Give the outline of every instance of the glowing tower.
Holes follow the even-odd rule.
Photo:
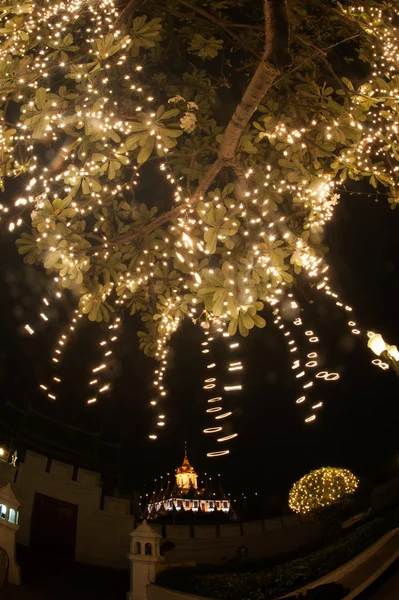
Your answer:
[[[189,462],[187,454],[187,448],[185,448],[184,460],[181,466],[176,469],[175,477],[176,481],[173,489],[170,489],[169,481],[166,490],[162,489],[158,492],[154,491],[151,499],[145,510],[143,517],[149,519],[156,519],[167,514],[170,511],[191,511],[195,512],[199,511],[207,513],[220,511],[226,514],[231,512],[231,505],[230,498],[226,495],[221,487],[219,479],[219,489],[214,493],[210,486],[210,478],[207,482],[205,488],[199,489],[197,481],[198,476],[194,468]]]
[[[197,480],[198,476],[195,471],[194,467],[191,466],[187,456],[187,448],[185,448],[185,453],[183,463],[177,470],[175,475],[177,488],[182,491],[189,491],[192,487],[196,490],[198,489]]]

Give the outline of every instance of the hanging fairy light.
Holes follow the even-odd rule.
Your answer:
[[[31,1],[22,10],[18,2],[0,5],[2,25],[0,60],[11,68],[14,58],[25,66],[15,70],[16,87],[7,81],[0,92],[5,114],[10,99],[22,109],[12,128],[5,121],[0,133],[0,151],[7,176],[27,175],[25,189],[0,208],[2,220],[10,233],[33,222],[33,238],[24,231],[17,243],[22,254],[39,258],[47,269],[57,271],[58,287],[81,289],[82,282],[98,262],[109,266],[108,274],[98,288],[85,285],[79,304],[79,318],[86,313],[89,319],[108,322],[115,308],[141,312],[148,293],[155,308],[149,319],[156,333],[140,338],[140,346],[157,359],[150,404],[154,410],[156,427],[164,427],[165,420],[157,412],[166,412],[164,376],[169,364],[169,344],[184,315],[197,321],[202,311],[205,280],[220,304],[210,318],[220,318],[220,334],[225,337],[266,324],[260,314],[264,303],[279,308],[299,268],[344,310],[351,312],[351,307],[344,305],[329,285],[324,262],[290,223],[291,217],[279,211],[278,203],[288,196],[307,234],[320,234],[334,214],[341,186],[332,162],[326,174],[321,167],[312,177],[291,178],[283,168],[277,177],[272,164],[262,165],[262,176],[251,167],[240,173],[239,194],[224,203],[224,191],[215,189],[195,201],[187,180],[187,194],[170,158],[173,140],[196,125],[197,104],[178,95],[168,99],[167,108],[152,108],[154,98],[145,81],[143,66],[132,60],[133,39],[119,27],[120,15],[112,0],[97,2],[44,0],[39,2]],[[336,150],[335,161],[346,168],[370,172],[371,185],[390,175],[390,190],[398,188],[397,167],[387,174],[385,163],[398,160],[393,149],[397,139],[396,73],[399,54],[396,29],[393,24],[394,7],[348,7],[339,6],[338,12],[357,25],[369,41],[373,62],[369,80],[357,89],[344,90],[343,123],[355,133],[352,146]],[[126,190],[138,185],[143,148],[134,163],[136,145],[144,130],[160,161],[160,169],[172,190],[174,200],[173,221],[150,240],[153,230],[146,229],[137,258],[124,260],[127,236],[134,234],[124,222],[118,224],[116,236],[108,231],[105,212],[111,204],[118,203]],[[276,324],[285,338],[298,385],[310,396],[316,381],[337,381],[339,374],[319,370],[319,356],[309,348],[321,342],[318,334],[304,326],[300,316],[294,321],[298,334],[294,337],[277,312]],[[317,115],[304,124],[275,120],[268,131],[260,129],[259,139],[284,148],[279,163],[298,145],[305,153],[315,141],[334,139],[342,124],[338,118],[329,121]],[[108,342],[103,343],[101,360],[90,370],[89,401],[111,388],[105,379],[112,351]],[[225,394],[241,391],[242,362],[230,362],[228,370],[236,379],[221,385]],[[233,262],[227,239],[237,233],[244,240],[245,252],[239,269]],[[109,76],[115,70],[132,102],[129,119]],[[70,333],[61,332],[53,352],[52,365],[59,368]],[[164,141],[161,128],[180,113],[176,106],[185,106],[179,129],[172,124],[169,142]],[[370,100],[372,118],[364,124],[354,117],[361,103]],[[214,268],[209,259],[223,243],[227,248],[221,268]],[[50,322],[49,303],[46,297],[37,314],[41,324]],[[50,161],[37,149],[38,144],[53,144],[57,149]],[[363,336],[363,331],[352,318],[348,323],[353,336]],[[155,215],[142,204],[142,223],[150,223]],[[25,331],[32,336],[39,328],[32,322],[25,324]],[[207,380],[203,389],[212,394],[218,382]],[[119,252],[122,267],[116,274],[112,264]],[[132,175],[128,185],[123,178],[124,166]],[[211,354],[211,347],[204,345],[201,351],[205,358]],[[379,160],[370,167],[371,150]],[[256,290],[258,279],[263,281],[261,295]],[[89,142],[91,137],[97,138],[95,152]],[[313,410],[323,404],[312,400]],[[62,76],[68,84],[58,88]],[[33,247],[39,255],[30,255]]]
[[[306,392],[295,400],[296,404],[301,405],[307,402],[309,392],[314,387],[315,369],[318,365],[318,356],[317,352],[305,350],[304,345],[300,343],[297,337],[294,338],[290,329],[288,329],[282,319],[279,306],[275,306],[273,313],[275,317],[274,322],[283,335],[284,340],[290,353],[293,354],[292,359],[291,368],[298,383],[301,382],[301,388]],[[305,329],[303,333],[305,344],[309,343],[314,344],[320,341],[312,329]],[[295,310],[299,309],[299,304],[292,292],[287,294],[288,305],[290,310]],[[293,321],[294,326],[302,331],[304,324],[302,317],[296,317]],[[317,415],[313,414],[304,419],[305,423],[309,423],[315,420]],[[323,402],[318,402],[312,406],[312,410],[316,410],[323,407]],[[307,379],[303,382],[303,378],[311,376]]]
[[[102,358],[103,362],[99,365],[92,368],[91,377],[94,372],[95,377],[88,382],[91,397],[85,402],[90,405],[97,402],[99,394],[103,394],[111,390],[111,386],[110,382],[105,380],[104,378],[108,365],[109,358],[113,352],[111,348],[117,341],[119,336],[118,333],[118,329],[121,325],[121,317],[116,317],[112,323],[108,327],[107,336],[100,341],[99,345],[102,352]]]
[[[216,339],[220,340],[228,357],[227,360],[227,372],[229,373],[243,370],[242,361],[234,360],[230,359],[231,352],[239,348],[239,342],[230,343],[230,337],[224,329],[224,327],[220,319],[214,319],[212,323],[214,331],[210,336],[210,330],[203,330],[206,340],[201,343],[201,348],[205,347],[212,353]],[[206,427],[203,431],[204,434],[212,436],[222,432],[226,420],[233,415],[233,411],[229,410],[223,412],[223,403],[224,397],[221,395],[216,396],[212,395],[207,400],[206,414],[215,418],[215,426]],[[203,390],[207,393],[215,394],[215,388],[219,389],[223,389],[224,392],[237,391],[242,389],[242,384],[230,386],[219,383],[217,375],[210,377],[205,377],[203,385]],[[222,435],[216,438],[217,442],[222,444],[234,439],[238,436],[237,432],[226,435]],[[223,456],[229,453],[229,450],[218,450],[206,453],[208,458]],[[217,362],[211,362],[206,365],[206,369],[217,367]],[[221,420],[224,424],[218,424]],[[226,337],[226,342],[222,341]]]

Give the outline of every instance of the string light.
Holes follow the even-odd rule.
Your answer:
[[[106,338],[100,341],[99,346],[102,352],[102,357],[104,360],[108,358],[112,355],[112,350],[110,350],[110,345],[115,343],[118,339],[117,331],[121,324],[121,318],[116,316],[110,325],[108,325],[108,330]],[[90,388],[90,394],[103,394],[111,390],[111,383],[97,377],[88,381],[88,385]],[[91,373],[99,373],[102,377],[110,363],[104,362],[99,365],[91,369]],[[91,404],[97,401],[97,397],[87,399],[87,404]],[[98,388],[93,392],[93,388]]]
[[[237,437],[238,435],[239,434],[236,433],[220,438],[217,439],[218,442],[223,442],[228,441]]]
[[[283,338],[287,345],[288,351],[294,350],[295,353],[292,358],[291,368],[295,373],[295,379],[300,380],[306,376],[310,375],[311,379],[302,384],[302,389],[308,391],[313,388],[315,383],[314,378],[318,377],[311,371],[319,365],[317,361],[318,355],[316,351],[307,352],[299,341],[298,337],[294,338],[291,330],[287,328],[282,319],[281,308],[289,314],[300,309],[300,304],[294,297],[293,293],[287,293],[287,301],[282,300],[279,306],[275,307],[273,313],[275,317],[274,323],[283,334]],[[310,328],[303,331],[303,334],[305,343],[317,343],[319,339]],[[293,321],[293,323],[299,331],[303,330],[304,322],[302,318],[296,317]],[[294,401],[299,405],[306,403],[307,399],[307,395],[302,395]],[[316,415],[312,414],[304,419],[304,423],[310,423],[316,420]],[[322,407],[324,403],[320,402],[313,406],[312,409],[316,406],[317,409]],[[327,381],[333,380],[326,377],[324,380]],[[299,354],[300,358],[296,358]]]
[[[133,39],[118,26],[120,16],[114,2],[106,0],[96,2],[46,0],[28,3],[22,12],[20,5],[0,7],[2,26],[0,57],[7,75],[0,89],[4,120],[0,133],[0,150],[5,177],[26,176],[26,187],[0,211],[8,232],[33,226],[30,234],[24,230],[16,244],[30,263],[41,261],[49,272],[56,271],[57,298],[65,287],[80,293],[79,308],[68,331],[60,333],[52,353],[51,364],[59,370],[66,346],[83,313],[91,320],[108,322],[115,311],[144,312],[148,331],[139,333],[141,348],[157,360],[150,406],[163,411],[167,393],[163,380],[170,363],[169,342],[185,315],[206,328],[216,318],[218,332],[229,341],[237,330],[245,336],[252,327],[266,325],[260,314],[265,303],[276,309],[274,322],[285,338],[298,385],[304,389],[315,388],[314,384],[338,380],[339,373],[318,371],[318,353],[308,351],[307,344],[318,344],[322,339],[298,317],[293,322],[296,335],[281,320],[282,305],[287,298],[293,311],[299,311],[299,303],[286,289],[302,270],[319,291],[333,299],[338,307],[350,314],[353,308],[344,304],[330,286],[324,260],[318,255],[317,242],[339,203],[344,172],[369,173],[370,185],[387,184],[392,205],[397,204],[398,172],[397,160],[398,114],[396,73],[399,55],[393,7],[338,7],[346,19],[357,24],[368,42],[372,68],[367,82],[356,88],[342,78],[343,90],[333,90],[336,105],[340,101],[341,116],[326,118],[324,109],[301,124],[274,119],[272,127],[259,126],[258,142],[270,144],[280,166],[277,175],[273,165],[262,165],[262,175],[253,168],[245,169],[237,198],[230,200],[231,191],[214,189],[194,205],[191,193],[186,194],[180,176],[174,175],[173,141],[196,126],[198,105],[179,96],[168,99],[168,109],[152,106],[155,94],[148,89],[143,66],[132,62]],[[123,202],[124,193],[139,184],[139,171],[147,148],[137,146],[143,136],[160,159],[159,168],[172,192],[176,210],[172,223],[141,238],[136,252],[125,243],[141,223],[150,224],[155,214],[143,204],[133,228],[118,217],[114,231],[109,231],[108,208]],[[109,391],[110,383],[104,380],[113,352],[108,345],[118,338],[110,335],[99,344],[103,351],[100,362],[90,371],[100,376],[89,381],[90,395]],[[291,165],[304,163],[297,153],[304,155],[321,139],[334,144],[333,160],[326,146],[314,171],[298,178]],[[50,301],[45,297],[37,315],[45,324],[50,320]],[[236,264],[231,258],[236,233],[241,237],[243,250]],[[6,121],[10,99],[20,110],[12,126]],[[289,197],[295,219],[281,212],[277,205]],[[57,150],[51,159],[37,148],[51,143]],[[229,363],[228,371],[238,376],[243,369],[241,362]],[[354,336],[363,336],[363,330],[352,320],[347,322]],[[242,391],[241,383],[222,385],[224,392]],[[369,115],[365,123],[356,115],[366,102]],[[121,90],[114,89],[110,73],[117,72]],[[224,248],[219,266],[208,258]],[[213,390],[219,383],[207,379],[202,389]],[[342,143],[342,128],[351,131],[348,144]],[[212,351],[207,341],[200,351],[206,356]],[[127,118],[123,98],[132,99]],[[36,326],[25,324],[26,333],[34,335]],[[323,172],[323,155],[328,155],[328,172]],[[149,296],[155,310],[146,313]],[[154,415],[156,426],[163,427],[165,422]],[[231,351],[240,346],[235,341],[227,346]],[[96,269],[99,264],[104,270],[99,279]],[[49,384],[44,389],[53,400]],[[180,113],[180,127],[173,124]],[[125,182],[127,172],[131,173],[130,183]],[[297,404],[307,401],[301,395]],[[385,363],[372,363],[382,368]]]
[[[230,337],[224,329],[224,325],[219,318],[210,318],[210,328],[203,331],[207,341],[201,343],[201,346],[207,345],[209,352],[214,352],[215,341],[219,340],[221,345],[225,348],[229,348],[228,353],[232,350],[239,348],[239,343],[228,343]],[[223,420],[227,419],[233,415],[233,411],[230,410],[223,412],[223,395],[218,395],[207,399],[207,404],[212,404],[217,403],[217,405],[206,409],[207,415],[214,415],[215,420]],[[207,392],[221,386],[216,376],[214,377],[208,377],[204,379],[203,389]],[[242,361],[228,361],[227,372],[236,371],[238,366],[242,368]],[[204,428],[203,432],[208,435],[220,433],[224,429],[220,426]],[[238,434],[234,433],[217,438],[217,442],[224,443],[236,438]],[[215,451],[206,454],[209,457],[216,457],[224,455],[230,451]],[[223,386],[223,391],[229,391],[231,387],[235,390],[242,389],[241,385],[237,386]],[[216,367],[216,362],[210,362],[207,367]],[[213,331],[211,335],[211,327]]]
[[[218,457],[226,455],[227,455],[231,452],[228,450],[222,450],[220,451],[216,451],[207,453],[207,457]]]
[[[232,411],[227,411],[229,412],[223,413],[222,415],[218,415],[214,418],[217,419],[224,419],[232,415],[233,414]]]
[[[289,494],[289,506],[292,511],[299,513],[306,514],[320,508],[328,506],[338,501],[344,496],[355,492],[359,484],[358,478],[350,471],[346,469],[328,467],[324,467],[320,469],[312,471],[296,482],[292,487]]]

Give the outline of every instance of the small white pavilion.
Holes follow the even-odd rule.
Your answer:
[[[8,564],[7,579],[10,584],[21,585],[21,578],[20,569],[16,561],[16,541],[15,539],[16,533],[19,529],[19,508],[20,504],[13,491],[10,483],[0,484],[0,548],[4,550],[8,557]]]

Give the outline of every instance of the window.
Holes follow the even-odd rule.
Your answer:
[[[152,545],[150,543],[146,543],[145,546],[145,555],[152,555]]]
[[[10,508],[9,513],[9,522],[14,523],[15,523],[16,513],[14,509]]]
[[[134,554],[136,555],[140,555],[141,553],[141,543],[137,541],[135,543],[134,550]]]
[[[0,504],[0,517],[1,519],[5,519],[6,514],[7,510],[6,506],[4,504]]]

